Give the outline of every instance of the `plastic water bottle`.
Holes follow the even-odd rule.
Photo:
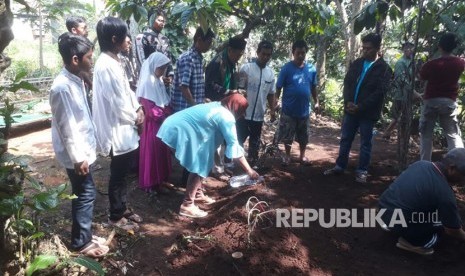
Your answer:
[[[248,174],[244,174],[242,175],[234,176],[230,178],[229,182],[230,186],[234,188],[242,186],[249,186],[254,185],[264,180],[263,176],[261,176],[257,179],[251,179]]]

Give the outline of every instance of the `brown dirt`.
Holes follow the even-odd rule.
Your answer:
[[[340,176],[323,177],[322,172],[332,166],[338,150],[339,125],[320,118],[313,125],[311,142],[307,153],[314,165],[302,168],[296,161],[286,168],[281,167],[278,159],[270,158],[266,164],[268,169],[264,171],[265,183],[256,186],[234,189],[221,182],[208,178],[208,193],[219,200],[213,206],[202,206],[211,213],[207,218],[195,220],[187,219],[176,215],[182,199],[182,187],[168,195],[152,197],[137,188],[137,179],[134,175],[129,178],[129,202],[132,208],[145,219],[139,232],[134,235],[118,232],[110,245],[112,253],[102,261],[109,275],[164,275],[304,275],[463,275],[465,264],[462,259],[465,253],[464,244],[445,236],[437,246],[435,255],[425,258],[395,248],[396,237],[377,228],[324,228],[315,223],[306,228],[275,228],[274,215],[270,215],[272,223],[265,219],[250,232],[245,206],[248,199],[253,196],[267,202],[271,208],[344,208],[348,209],[375,208],[378,197],[397,175],[395,146],[394,141],[386,142],[375,136],[369,184],[355,184],[353,172],[357,161],[357,153],[351,155],[350,173]],[[56,185],[67,181],[64,171],[55,160],[50,141],[50,129],[10,140],[11,153],[32,155],[33,174],[47,185]],[[95,211],[95,233],[108,236],[111,230],[106,224],[108,200],[105,194],[108,177],[108,159],[101,158],[97,161],[103,168],[94,172],[94,178],[99,191]],[[70,234],[70,202],[64,202],[59,210],[43,219],[48,233],[57,233],[66,243]],[[464,191],[458,188],[459,206],[462,218],[465,214]],[[178,185],[181,169],[177,165],[169,182]],[[234,259],[230,255],[236,251],[244,253],[242,258]],[[297,145],[292,152],[297,157]],[[415,159],[418,155],[414,152],[411,157]],[[357,140],[353,148],[358,150]],[[435,152],[435,159],[441,154]]]

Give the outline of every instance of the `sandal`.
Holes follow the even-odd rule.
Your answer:
[[[106,241],[106,239],[102,237],[100,237],[93,235],[92,238],[92,242],[95,242],[102,245],[105,245]]]
[[[304,166],[311,166],[312,164],[310,160],[306,157],[304,157],[300,160],[300,164]]]
[[[89,243],[79,250],[79,254],[81,254],[87,257],[94,258],[100,258],[105,256],[109,251],[109,247],[93,241],[89,242]]]
[[[184,216],[192,218],[202,218],[208,215],[208,212],[204,211],[200,209],[195,205],[193,205],[189,207],[184,207],[186,206],[181,205],[179,214],[183,216]]]
[[[130,221],[124,217],[117,221],[116,222],[109,219],[108,222],[109,224],[113,226],[121,229],[127,231],[137,231],[139,228],[138,224],[135,223]]]
[[[136,223],[141,223],[143,220],[139,215],[135,213],[130,210],[126,210],[126,211],[123,216],[123,217]],[[157,192],[158,194],[160,193],[158,192]]]

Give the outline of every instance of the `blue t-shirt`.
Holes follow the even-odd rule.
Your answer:
[[[307,63],[306,62],[302,68],[297,67],[292,61],[285,64],[280,71],[277,81],[277,88],[283,88],[282,103],[282,112],[287,115],[292,117],[299,118],[307,117],[310,113],[311,87],[317,84],[316,69],[312,64]]]

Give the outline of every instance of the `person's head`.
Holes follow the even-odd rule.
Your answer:
[[[59,51],[66,68],[71,72],[75,74],[82,72],[90,72],[92,68],[93,63],[92,59],[93,51],[93,44],[85,37],[68,32],[67,32],[58,37],[58,45]]]
[[[204,53],[208,51],[210,48],[215,37],[215,35],[211,29],[209,28],[205,33],[201,27],[198,27],[194,35],[194,46],[200,53]]]
[[[229,39],[228,44],[228,58],[233,64],[237,63],[242,56],[244,52],[247,42],[242,38],[234,37]]]
[[[446,53],[450,54],[457,46],[458,45],[457,38],[455,34],[450,32],[443,35],[442,35],[439,41],[439,48]]]
[[[166,23],[166,15],[163,11],[159,10],[157,10],[150,16],[149,20],[149,24],[152,28],[153,29],[159,32],[161,32],[163,29]]]
[[[307,43],[303,40],[298,40],[293,43],[292,47],[293,61],[298,65],[300,65],[304,63],[308,49]]]
[[[234,116],[237,120],[238,119],[244,116],[248,105],[247,99],[241,94],[237,93],[236,93],[222,99],[221,101],[221,105],[228,109]]]
[[[267,41],[262,41],[258,44],[257,53],[257,64],[258,64],[262,67],[263,67],[268,63],[271,58],[273,50],[273,46],[271,42]]]
[[[379,50],[380,50],[382,40],[380,35],[375,33],[370,33],[368,34],[362,38],[362,56],[367,60],[373,61],[377,59]]]
[[[411,58],[412,54],[413,54],[414,44],[413,44],[409,42],[406,42],[402,44],[402,49],[404,57],[409,58]]]
[[[143,64],[147,63],[148,65],[148,72],[149,74],[153,74],[158,78],[164,76],[166,70],[170,62],[169,58],[163,54],[159,52],[153,52],[149,57]]]
[[[127,36],[128,29],[126,23],[122,20],[118,18],[114,17],[105,17],[98,22],[96,28],[98,41],[102,52],[108,51],[112,52],[117,53],[123,50],[123,45]]]
[[[122,47],[123,48],[122,51],[123,54],[128,55],[130,53],[132,45],[132,40],[130,35],[128,34],[127,34]]]
[[[66,26],[69,32],[86,37],[88,36],[88,31],[86,21],[83,17],[79,16],[71,16],[66,19]]]
[[[446,168],[446,177],[449,183],[456,183],[462,181],[465,177],[465,148],[456,148],[451,150],[446,154],[441,162]]]

